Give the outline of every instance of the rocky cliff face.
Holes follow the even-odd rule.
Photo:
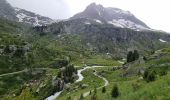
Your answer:
[[[50,18],[39,15],[25,10],[24,9],[16,8],[15,7],[15,12],[17,19],[17,21],[30,24],[36,26],[46,25],[50,24],[54,22],[54,20],[50,19]]]
[[[5,0],[0,0],[0,16],[8,19],[11,20],[17,21],[17,17],[15,16],[16,14],[15,13],[15,9],[13,9],[13,7]]]
[[[0,17],[3,17],[8,19],[14,21],[25,23],[35,26],[40,25],[46,25],[50,24],[54,22],[54,20],[50,19],[50,18],[39,15],[29,11],[27,11],[23,9],[13,7],[5,0],[1,0],[0,3]]]
[[[129,28],[135,30],[141,31],[142,30],[150,30],[150,28],[143,22],[136,18],[133,14],[128,11],[126,11],[116,8],[112,8],[110,7],[106,8],[101,5],[97,5],[94,3],[90,4],[83,12],[77,14],[70,18],[70,19],[74,19],[83,18],[93,20],[101,24],[109,24],[113,25],[117,27],[125,28]],[[89,22],[88,22],[89,24],[91,23]]]
[[[116,27],[112,25],[108,24],[101,24],[90,19],[78,18],[80,19],[74,19],[57,23],[51,25],[47,27],[45,31],[48,32],[55,34],[59,36],[63,34],[75,34],[81,37],[81,42],[83,42],[88,47],[92,50],[96,52],[105,53],[110,53],[115,55],[117,54],[119,55],[124,54],[129,50],[137,49],[140,51],[147,51],[157,49],[169,44],[168,43],[168,41],[170,41],[169,37],[170,37],[168,34],[162,32],[150,31],[137,31],[132,29]],[[161,42],[160,39],[167,41],[167,42]],[[90,25],[87,21],[90,21],[91,23]]]

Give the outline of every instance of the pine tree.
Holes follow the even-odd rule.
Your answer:
[[[102,93],[105,93],[106,91],[106,87],[103,87],[102,89]]]
[[[89,95],[93,94],[92,93],[90,89]]]
[[[143,78],[146,80],[148,76],[149,72],[149,70],[147,68],[144,73]]]
[[[144,74],[143,78],[148,82],[155,81],[156,79],[156,75],[155,71],[147,69],[144,73]]]
[[[95,95],[97,93],[97,89],[95,87],[94,91]]]
[[[131,62],[139,59],[139,54],[137,50],[134,50],[134,52],[130,51],[128,52],[127,57],[127,62]]]
[[[134,50],[133,57],[133,59],[134,61],[139,59],[139,54],[137,50]]]
[[[147,78],[147,80],[148,82],[155,81],[156,77],[155,72],[153,71],[151,71]]]
[[[119,90],[117,85],[114,85],[113,90],[112,88],[111,94],[113,98],[116,98],[120,95]]]
[[[127,62],[132,62],[133,60],[133,52],[131,51],[129,51],[127,55]]]

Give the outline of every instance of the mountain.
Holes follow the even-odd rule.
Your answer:
[[[59,37],[65,34],[77,35],[79,36],[81,41],[85,46],[88,49],[93,51],[97,53],[107,54],[111,54],[115,56],[123,56],[130,50],[136,49],[142,52],[143,53],[154,50],[160,49],[160,48],[168,46],[170,41],[170,35],[164,32],[156,31],[151,31],[151,30],[148,26],[138,19],[132,14],[129,12],[124,11],[116,8],[105,8],[101,5],[97,5],[94,3],[88,6],[85,11],[82,12],[75,15],[69,19],[64,21],[61,21],[57,23],[54,23],[48,26],[44,29],[43,29],[45,33],[52,33]],[[117,25],[115,22],[111,24],[108,22],[115,20],[113,21],[117,20]],[[165,41],[167,42],[162,42]]]
[[[13,7],[5,0],[1,0],[0,3],[0,16],[8,19],[14,21],[26,23],[34,26],[41,25],[45,25],[50,24],[54,22],[55,21],[47,17],[42,16],[26,10],[14,7]]]
[[[133,14],[128,11],[126,11],[116,8],[112,8],[110,7],[106,8],[101,5],[97,5],[94,3],[90,4],[83,12],[77,14],[70,18],[71,19],[83,18],[87,19],[91,19],[101,24],[111,24],[117,27],[126,28],[128,28],[136,30],[150,30],[150,28],[143,22],[136,18]],[[85,22],[89,24],[91,23],[89,22]]]
[[[46,25],[50,24],[54,22],[53,20],[47,17],[42,16],[29,11],[27,11],[23,9],[17,8],[13,8],[15,9],[16,17],[19,19],[17,21],[26,23],[31,24],[35,26],[40,25]]]
[[[47,99],[68,100],[78,100],[82,97],[86,100],[90,100],[94,97],[103,100],[108,100],[113,99],[113,93],[114,87],[108,84],[118,84],[120,85],[115,85],[118,89],[119,96],[118,99],[123,100],[135,100],[139,98],[142,100],[146,98],[149,100],[154,100],[158,98],[164,100],[168,100],[169,93],[170,73],[169,74],[170,68],[170,48],[163,48],[166,47],[170,47],[170,35],[164,32],[156,31],[145,31],[143,30],[139,31],[126,27],[118,27],[112,24],[108,24],[106,20],[91,18],[72,18],[48,25],[44,26],[32,26],[23,23],[29,23],[33,25],[37,25],[44,20],[49,19],[44,17],[40,20],[41,16],[35,14],[22,9],[11,7],[8,3],[1,1],[0,15],[6,18],[0,18],[0,94],[1,100],[43,100]],[[107,86],[106,93],[98,90],[99,88]],[[123,60],[128,55],[127,59],[137,60],[129,63]],[[94,87],[97,88],[94,95],[90,95],[88,91],[93,91]],[[34,22],[35,16],[36,18],[36,22]],[[98,16],[97,13],[93,16]],[[83,88],[87,91],[82,91]],[[29,18],[33,18],[30,21]]]
[[[15,17],[16,13],[15,15],[15,9],[5,0],[0,0],[0,16],[6,18],[10,20],[12,20],[16,21],[17,19],[16,15]]]
[[[155,50],[163,47],[164,46],[168,45],[168,41],[169,43],[170,41],[170,35],[167,34],[162,32],[146,31],[137,31],[125,28],[113,27],[112,25],[94,24],[84,24],[84,20],[85,21],[87,20],[79,19],[74,19],[76,20],[67,21],[63,22],[55,23],[49,26],[48,26],[47,30],[50,34],[51,33],[55,34],[59,36],[63,34],[75,34],[80,36],[81,37],[81,41],[89,48],[94,51],[100,53],[109,53],[120,56],[122,53],[122,55],[126,54],[127,51],[131,49],[137,49],[140,51],[146,51]],[[166,41],[167,41],[167,43],[160,41],[160,39]]]

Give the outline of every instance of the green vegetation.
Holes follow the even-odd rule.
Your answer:
[[[75,79],[75,74],[77,74],[77,69],[75,69],[73,65],[67,65],[61,69],[60,70],[58,74],[58,78],[62,78],[60,79],[64,80],[65,83],[69,83],[69,82],[73,83]]]
[[[93,96],[92,94],[91,100],[98,100],[97,91],[96,87],[94,90]]]
[[[170,79],[170,48],[162,48],[169,45],[169,44],[162,45],[162,43],[158,43],[157,39],[164,34],[158,33],[157,32],[156,40],[152,43],[143,37],[154,35],[154,33],[143,33],[142,37],[138,40],[136,40],[137,35],[133,35],[134,44],[139,47],[139,51],[135,50],[128,53],[127,58],[127,64],[122,65],[117,61],[125,57],[126,51],[129,46],[125,41],[120,38],[113,39],[119,42],[115,45],[111,44],[114,42],[110,38],[114,34],[109,34],[107,38],[102,32],[94,33],[90,32],[86,34],[73,34],[61,33],[62,29],[54,27],[53,25],[49,26],[35,27],[34,28],[18,23],[9,21],[4,19],[0,19],[0,97],[4,100],[42,100],[58,91],[64,90],[57,99],[62,100],[70,100],[74,99],[87,100],[110,100],[114,99],[123,100],[136,100],[140,98],[142,100],[146,99],[153,100],[157,99],[162,100],[166,100],[170,99],[169,89]],[[106,66],[101,68],[95,68],[87,69],[82,72],[84,79],[80,82],[74,82],[77,78],[77,70],[84,66],[84,65],[93,66],[91,65]],[[109,30],[117,33],[134,33],[139,34],[141,33],[125,29],[116,29],[119,31]],[[106,78],[109,82],[108,86],[104,86],[106,82],[102,79]],[[162,49],[153,52],[151,52],[160,47]],[[142,46],[147,44],[146,49]],[[108,28],[106,27],[102,27],[103,30]],[[101,26],[92,26],[96,28]],[[81,66],[76,69],[75,66]],[[127,40],[132,40],[128,38]],[[96,70],[97,76],[95,73]],[[120,67],[113,67],[118,66]]]
[[[170,79],[168,71],[170,70],[168,62],[170,62],[169,58],[168,60],[169,55],[164,51],[158,53],[156,53],[152,55],[148,56],[146,61],[142,63],[138,63],[142,61],[138,60],[132,63],[128,64],[128,65],[130,68],[126,71],[130,71],[135,72],[136,70],[136,73],[132,74],[129,76],[122,77],[123,73],[125,73],[125,71],[126,70],[121,69],[114,71],[112,67],[106,68],[96,68],[97,72],[101,74],[103,76],[108,80],[109,80],[109,85],[105,88],[107,88],[106,94],[101,91],[104,89],[98,90],[98,92],[96,94],[98,98],[99,98],[102,100],[112,100],[112,96],[111,94],[113,90],[113,85],[116,84],[119,89],[119,93],[122,94],[117,97],[118,100],[122,100],[126,99],[135,100],[140,98],[142,100],[146,99],[153,100],[157,99],[164,100],[169,99],[170,97],[169,91],[169,87]],[[137,72],[143,67],[144,68],[146,68],[146,71],[142,74],[143,73],[138,74]],[[83,99],[87,100],[91,100],[91,95],[88,96]],[[157,65],[154,66],[152,65],[156,63]],[[130,67],[134,67],[136,68],[132,68]]]
[[[105,93],[106,92],[106,88],[105,85],[102,89],[102,93]]]
[[[79,99],[79,100],[83,100],[84,98],[83,94],[82,93]]]
[[[130,51],[128,52],[127,57],[127,62],[131,62],[139,59],[139,54],[137,50],[134,50],[134,52]]]
[[[143,77],[147,82],[155,81],[156,79],[156,73],[154,71],[150,70],[146,70]]]
[[[70,96],[72,99],[76,98],[74,99],[79,99],[81,95],[82,94],[86,92],[88,92],[94,90],[94,88],[102,86],[104,84],[103,80],[102,80],[93,74],[93,72],[94,74],[93,69],[88,69],[82,72],[82,73],[84,77],[83,81],[79,82],[80,83],[75,83],[69,86],[69,88],[64,91],[58,98],[60,100],[66,100],[66,98]],[[67,93],[67,97],[66,95]]]
[[[102,100],[112,100],[112,96],[111,96],[113,85],[116,84],[119,88],[119,93],[121,93],[122,94],[117,97],[118,100],[122,100],[126,99],[135,100],[140,98],[142,100],[146,99],[146,98],[150,100],[161,99],[161,100],[168,99],[170,94],[169,93],[169,85],[168,85],[170,81],[169,76],[170,74],[163,76],[152,82],[146,83],[145,80],[141,79],[139,78],[141,77],[123,77],[125,78],[118,76],[120,75],[119,71],[111,72],[117,77],[113,77],[113,74],[110,75],[109,71],[106,69],[98,69],[98,71],[103,70],[105,70],[105,74],[104,76],[110,81],[110,85],[106,87],[108,88],[107,89],[106,93],[103,93],[99,91],[97,93],[98,98],[100,98]],[[90,99],[91,97],[89,96],[84,99],[86,100],[92,100]]]
[[[4,19],[0,19],[0,74],[6,74],[21,71],[24,73],[19,73],[12,75],[7,75],[0,77],[0,89],[1,93],[0,96],[4,98],[9,98],[9,100],[15,95],[16,99],[20,98],[24,99],[36,99],[41,100],[57,91],[58,89],[52,85],[53,77],[58,76],[56,75],[62,76],[61,73],[58,73],[58,69],[61,68],[66,67],[66,69],[63,73],[65,81],[74,83],[76,71],[72,66],[65,67],[71,63],[77,65],[82,65],[87,63],[89,65],[120,65],[115,59],[109,56],[108,57],[93,51],[88,48],[85,43],[81,41],[82,36],[78,35],[62,34],[59,36],[49,33],[44,33],[42,32],[44,29],[35,30],[30,27],[25,25],[21,25],[20,23],[12,22]],[[45,70],[49,73],[35,74],[34,73],[41,71],[41,69]],[[101,85],[103,82],[99,79],[95,80]],[[89,87],[90,89],[94,88],[94,85]],[[95,81],[90,84],[95,84]],[[28,87],[29,83],[32,85]],[[54,72],[56,74],[50,74]],[[96,77],[93,74],[92,77]],[[71,72],[74,71],[74,74]],[[49,68],[53,68],[52,70]],[[36,70],[34,69],[39,68]],[[28,98],[26,97],[31,96]],[[101,82],[98,82],[100,80]]]
[[[113,98],[116,98],[120,95],[119,90],[117,85],[114,85],[113,89],[112,90],[111,94]]]
[[[36,69],[38,70],[32,70],[32,72],[28,72],[30,71],[24,73],[13,75],[9,75],[1,77],[0,78],[0,90],[1,94],[0,94],[2,98],[7,99],[5,98],[9,98],[9,100],[11,100],[12,96],[14,100],[17,100],[21,98],[25,98],[27,100],[31,98],[35,100],[43,99],[47,96],[48,96],[54,92],[54,88],[51,84],[51,79],[53,78],[49,75],[57,75],[58,70],[49,69],[45,70],[41,69]]]

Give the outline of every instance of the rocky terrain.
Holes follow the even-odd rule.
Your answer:
[[[3,17],[4,17],[10,20],[24,23],[29,24],[34,26],[41,25],[39,26],[43,25],[47,25],[52,23],[55,22],[55,21],[47,17],[42,16],[29,11],[26,11],[26,10],[14,7],[13,7],[5,0],[1,0],[0,3],[0,16]]]

